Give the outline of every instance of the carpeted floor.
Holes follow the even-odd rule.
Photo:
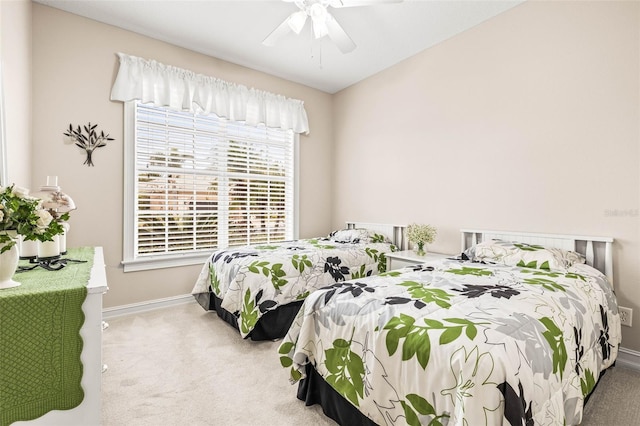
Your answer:
[[[607,371],[591,396],[585,408],[582,426],[633,426],[640,425],[640,371],[619,367],[613,367]]]
[[[189,426],[212,425],[230,426],[271,425],[285,426],[316,425],[336,425],[326,417],[318,406],[307,407],[295,397],[297,387],[289,384],[287,371],[280,366],[277,350],[279,342],[252,342],[241,339],[238,333],[212,313],[205,312],[196,302],[108,320],[110,326],[103,334],[103,359],[109,368],[103,375],[103,426]],[[615,366],[606,373],[587,406],[583,426],[623,426],[640,425],[640,372]]]

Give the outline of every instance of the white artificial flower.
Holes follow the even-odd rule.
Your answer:
[[[0,206],[0,222],[4,220],[4,212],[2,210],[2,206]]]
[[[38,232],[39,231],[45,232],[44,231],[49,225],[53,219],[53,216],[47,210],[41,209],[42,210],[37,210],[36,213],[38,215],[38,219],[36,224],[38,228]]]
[[[15,186],[14,186],[12,190],[13,195],[14,195],[20,198],[26,198],[29,194],[29,189],[21,187]]]

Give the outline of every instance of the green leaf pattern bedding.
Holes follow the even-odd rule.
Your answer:
[[[386,242],[350,242],[337,241],[326,238],[316,238],[257,246],[248,246],[217,251],[211,255],[203,267],[192,292],[196,294],[208,292],[210,287],[216,296],[222,299],[221,307],[236,315],[240,333],[244,338],[248,335],[263,314],[280,306],[302,299],[315,290],[334,283],[354,278],[363,278],[386,270],[386,253],[395,250],[395,246]],[[381,236],[377,241],[384,241]]]
[[[605,277],[598,271],[584,264],[576,264],[563,272],[446,260],[340,283],[315,292],[308,297],[279,349],[282,365],[290,371],[292,383],[305,376],[305,363],[310,362],[331,386],[378,425],[485,425],[504,424],[568,425],[581,423],[584,398],[592,391],[600,372],[614,363],[621,339],[620,324],[615,296]]]

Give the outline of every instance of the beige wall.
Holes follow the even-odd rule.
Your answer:
[[[307,237],[328,233],[331,222],[331,190],[327,172],[331,167],[331,96],[326,93],[113,27],[35,3],[33,9],[33,188],[44,184],[47,175],[58,175],[63,190],[72,196],[79,209],[71,214],[69,246],[104,246],[110,291],[104,297],[105,307],[118,306],[190,293],[201,266],[172,268],[153,271],[124,273],[119,263],[122,259],[123,209],[123,103],[109,101],[110,92],[118,65],[116,51],[155,60],[233,82],[303,100],[309,116],[311,134],[300,139],[300,236]],[[62,134],[69,124],[84,124],[90,121],[117,139],[94,153],[95,167],[89,168],[83,164],[85,153],[73,145],[65,144]]]
[[[615,238],[615,284],[620,305],[632,308],[640,319],[640,218],[639,214],[640,142],[640,4],[636,2],[528,2],[339,93],[334,96],[335,154],[335,181],[332,218],[334,227],[347,218],[366,218],[371,221],[408,223],[413,221],[434,224],[440,231],[431,251],[456,252],[459,246],[458,229],[466,227],[537,232],[611,236]],[[623,346],[640,351],[640,321],[632,328],[623,327]]]
[[[0,0],[0,60],[2,64],[5,123],[5,135],[7,143],[7,157],[12,160],[7,163],[8,175],[8,182],[2,184],[14,184],[28,188],[31,183],[31,38],[31,0],[20,0],[4,1]]]
[[[621,304],[633,308],[640,316],[640,218],[638,214],[640,190],[640,64],[640,6],[633,2],[528,2],[333,96],[235,65],[43,6],[33,4],[33,186],[38,185],[50,174],[59,175],[62,187],[74,197],[79,207],[71,219],[70,245],[104,245],[110,289],[104,302],[109,307],[189,293],[199,267],[172,268],[152,272],[122,273],[122,105],[107,100],[117,67],[115,54],[118,50],[306,101],[312,134],[301,138],[301,236],[319,235],[347,220],[405,223],[414,221],[431,223],[439,228],[439,237],[430,250],[454,252],[459,248],[458,229],[468,227],[614,236],[616,240],[615,259],[617,293]],[[93,121],[117,139],[95,155],[95,168],[83,166],[83,152],[62,142],[62,132],[69,123],[81,123]],[[640,350],[640,334],[637,327],[623,329],[624,347]]]

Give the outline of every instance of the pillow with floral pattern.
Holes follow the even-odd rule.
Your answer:
[[[585,258],[580,254],[573,251],[569,251],[557,248],[549,248],[538,245],[498,240],[483,241],[474,247],[472,258],[477,261],[482,261],[507,265],[546,270],[565,270],[575,264],[585,263]]]
[[[385,236],[364,228],[357,228],[355,229],[343,229],[332,232],[328,236],[329,239],[336,242],[351,243],[381,243],[385,242],[390,243],[391,241]]]

